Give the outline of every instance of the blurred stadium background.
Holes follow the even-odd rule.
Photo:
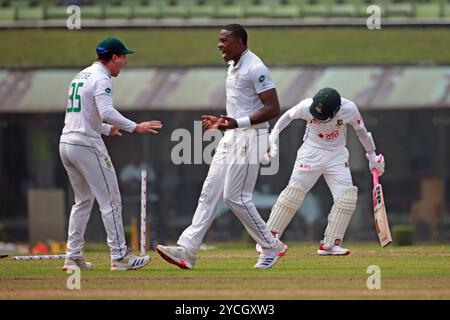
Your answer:
[[[126,116],[134,120],[159,119],[166,125],[158,136],[145,137],[125,134],[122,138],[105,139],[119,178],[129,162],[142,160],[155,175],[149,182],[149,215],[152,241],[173,243],[191,220],[208,167],[204,164],[172,164],[170,151],[179,141],[171,141],[171,133],[179,127],[194,132],[194,122],[204,113],[221,114],[225,108],[225,65],[216,48],[219,25],[237,21],[249,29],[249,47],[262,57],[273,73],[283,111],[325,86],[333,86],[359,106],[368,128],[374,135],[378,151],[386,155],[387,171],[382,181],[391,227],[412,226],[416,241],[450,241],[450,145],[448,141],[450,121],[450,0],[385,0],[375,1],[353,0],[128,0],[96,0],[74,1],[42,0],[0,0],[0,183],[0,242],[31,242],[50,239],[64,241],[73,194],[58,153],[58,143],[63,124],[68,84],[77,72],[94,61],[96,44],[106,36],[116,36],[138,53],[129,57],[128,66],[114,82],[115,106]],[[359,188],[358,206],[345,238],[354,241],[375,241],[371,195],[372,183],[364,153],[353,131],[349,129],[348,145],[354,182]],[[288,181],[305,126],[304,122],[298,121],[291,124],[281,135],[279,174],[272,176],[260,176],[255,191],[255,203],[265,219],[277,197]],[[332,200],[328,189],[321,178],[285,234],[286,239],[318,241],[322,236]],[[206,241],[240,240],[246,234],[240,223],[226,207],[221,205]],[[121,182],[125,225],[139,215],[140,197],[139,184]],[[105,235],[98,208],[94,207],[86,236],[88,242],[105,242]],[[73,4],[81,6],[81,30],[66,30],[67,6]],[[375,4],[381,8],[381,30],[370,30],[366,28],[367,6]]]

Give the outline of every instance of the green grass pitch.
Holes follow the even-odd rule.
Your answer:
[[[94,263],[94,271],[81,271],[81,290],[69,290],[66,285],[69,275],[61,270],[62,261],[15,261],[10,257],[0,260],[0,299],[149,299],[153,300],[204,299],[228,300],[233,299],[393,299],[450,299],[450,248],[446,245],[422,245],[410,247],[400,247],[390,246],[382,249],[377,243],[363,244],[345,243],[352,253],[345,257],[321,257],[314,255],[318,244],[308,243],[286,243],[290,246],[287,255],[281,259],[274,268],[267,270],[256,270],[252,268],[257,258],[254,246],[247,244],[213,244],[217,249],[199,252],[196,268],[192,270],[182,270],[166,262],[154,251],[150,252],[152,262],[141,270],[122,272],[109,272],[109,257],[107,251],[87,252],[85,257]],[[366,269],[372,265],[378,265],[381,271],[381,289],[368,290],[366,282],[370,275]]]

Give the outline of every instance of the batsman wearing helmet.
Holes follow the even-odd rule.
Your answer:
[[[287,187],[282,191],[272,209],[268,222],[269,229],[280,238],[293,217],[301,205],[307,192],[314,186],[320,176],[323,175],[333,197],[334,203],[328,216],[328,223],[317,254],[322,255],[347,255],[351,252],[341,246],[346,231],[356,206],[358,189],[353,184],[349,166],[349,153],[346,147],[347,125],[352,125],[362,145],[366,151],[366,156],[369,161],[369,169],[376,168],[381,176],[384,172],[384,159],[382,155],[377,156],[375,152],[376,148],[371,133],[367,131],[359,111],[353,102],[344,98],[333,88],[323,88],[312,98],[305,99],[289,110],[280,117],[270,135],[271,152],[270,156],[275,156],[277,151],[276,141],[280,132],[294,119],[305,119],[307,123],[302,145],[298,151],[293,171]]]

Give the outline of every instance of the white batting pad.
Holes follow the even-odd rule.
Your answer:
[[[342,241],[345,233],[356,207],[358,187],[352,186],[345,189],[339,197],[334,204],[328,217],[328,224],[325,232],[323,245],[324,249],[331,249],[335,244],[336,240]]]
[[[273,207],[267,224],[271,232],[276,232],[280,238],[282,234],[303,202],[306,192],[305,188],[298,186],[288,185],[280,194],[276,203]]]

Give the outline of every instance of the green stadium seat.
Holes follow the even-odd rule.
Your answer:
[[[360,1],[352,0],[336,0],[335,3],[330,6],[330,15],[333,17],[351,17],[358,16],[359,12],[359,7]]]
[[[81,13],[81,18],[84,19],[104,19],[105,17],[105,6],[103,5],[82,5],[81,7],[80,5]]]
[[[148,19],[161,18],[162,16],[162,5],[163,5],[161,1],[148,1],[148,2],[138,5],[136,5],[132,6],[132,17],[138,19]]]
[[[295,18],[299,17],[300,13],[300,3],[296,0],[278,0],[275,5],[271,14],[271,17],[276,18]]]
[[[245,10],[244,5],[241,1],[235,0],[216,0],[219,1],[218,8],[216,12],[216,18],[240,18],[244,17]]]
[[[440,16],[440,5],[438,1],[424,0],[426,1],[418,1],[416,4],[416,14],[418,18],[436,18]]]
[[[190,5],[190,16],[194,18],[195,17],[212,17],[217,16],[217,12],[219,3],[218,1],[204,0],[193,0]]]
[[[6,7],[0,7],[0,22],[16,20],[16,9],[13,7],[10,6]]]
[[[124,3],[117,2],[115,3],[109,4],[105,6],[104,11],[105,9],[105,18],[108,19],[127,19],[131,18],[132,14],[132,8],[128,3],[124,2]]]
[[[44,19],[65,19],[68,17],[67,12],[67,7],[65,6],[61,6],[49,5],[45,7],[45,15]]]
[[[40,6],[36,7],[28,7],[22,6],[24,7],[16,7],[16,19],[19,20],[43,20],[44,18],[44,7]]]
[[[167,0],[162,2],[161,11],[162,9],[162,17],[167,18],[189,18],[190,14],[190,1],[188,0]]]
[[[386,2],[385,6],[386,8],[386,12],[387,16],[391,17],[402,16],[412,17],[416,16],[416,12],[415,1],[413,0],[406,1],[404,0],[385,0]]]
[[[449,17],[450,15],[450,0],[440,0],[440,16],[443,17]]]
[[[302,17],[329,17],[331,13],[332,0],[297,0],[300,1],[300,13]]]
[[[276,4],[274,0],[247,0],[244,2],[243,0],[244,8],[244,13],[245,17],[264,17],[262,18],[270,17]]]

